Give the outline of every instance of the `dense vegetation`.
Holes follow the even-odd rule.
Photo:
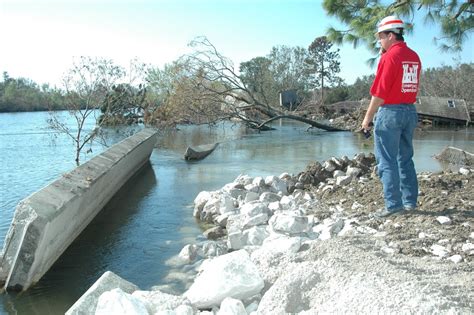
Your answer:
[[[296,92],[296,106],[288,109],[300,108],[304,109],[313,108],[313,113],[325,114],[320,105],[350,100],[356,101],[370,97],[369,90],[374,76],[363,76],[350,85],[345,84],[339,76],[339,50],[334,50],[325,37],[319,37],[308,48],[277,46],[268,55],[254,58],[241,64],[237,72],[232,62],[224,56],[205,38],[198,38],[192,43],[195,51],[166,66],[162,69],[133,61],[128,70],[116,65],[113,61],[102,58],[83,57],[75,61],[64,77],[62,90],[44,85],[40,87],[33,81],[23,78],[10,78],[6,72],[0,85],[0,112],[49,110],[51,115],[48,121],[51,128],[68,135],[73,139],[76,149],[75,162],[80,165],[80,154],[85,145],[101,135],[103,125],[143,122],[150,125],[171,126],[181,123],[202,123],[211,124],[224,119],[238,119],[251,128],[264,129],[266,121],[284,116],[316,125],[317,121],[310,121],[303,115],[289,113],[280,106],[279,95],[281,91],[292,90]],[[460,98],[473,102],[474,63],[426,69],[422,73],[421,95]],[[67,109],[75,120],[75,126],[65,124],[55,110]],[[84,124],[88,117],[96,117],[96,128],[84,131]],[[100,117],[96,116],[98,112],[102,113]]]
[[[176,85],[168,80],[175,80],[180,76],[172,69],[174,65],[167,65],[164,70],[156,69],[148,72],[148,89],[141,85],[135,87],[125,84],[115,86],[104,100],[102,106],[104,111],[107,106],[112,106],[110,111],[123,113],[133,116],[133,111],[148,106],[158,108],[160,104],[176,103],[180,95],[170,95]],[[46,84],[41,86],[29,79],[23,78],[10,78],[7,73],[3,73],[3,79],[0,83],[0,112],[42,111],[67,109],[65,92],[57,88],[52,88]],[[464,99],[472,103],[474,99],[474,63],[423,69],[420,95],[427,96],[448,97]],[[272,98],[271,103],[278,102],[278,92],[283,89],[293,87],[307,99],[311,97],[311,91],[306,88],[307,83],[296,80],[290,75],[282,76],[279,72],[272,73],[270,65],[282,69],[273,63],[271,57],[276,55],[283,50],[291,50],[291,48],[281,46],[273,48],[272,53],[265,57],[258,57],[241,64],[242,78],[255,91],[261,90],[263,94],[270,92]],[[325,103],[330,104],[347,100],[358,100],[370,97],[369,91],[374,75],[366,75],[356,79],[353,84],[346,84],[340,80],[334,86],[325,88]],[[267,73],[259,73],[255,70],[253,79],[251,75],[251,64],[268,63],[262,69],[267,69]],[[294,48],[295,53],[302,48]],[[318,89],[315,95],[319,95],[320,90]]]
[[[13,78],[9,77],[8,72],[3,72],[3,82],[0,82],[0,112],[38,111],[65,109],[64,104],[64,99],[62,91],[56,88],[52,88],[48,85],[44,84],[41,86],[29,79],[23,78]]]

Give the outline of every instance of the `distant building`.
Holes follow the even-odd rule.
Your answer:
[[[279,93],[280,103],[281,106],[291,111],[296,109],[300,104],[296,91],[296,90],[291,89],[293,90],[289,90],[283,91]]]
[[[458,99],[437,97],[417,97],[416,107],[420,120],[429,121],[435,124],[461,124],[466,125],[471,123],[471,112],[466,101],[462,99]]]

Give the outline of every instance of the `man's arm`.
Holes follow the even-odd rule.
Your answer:
[[[372,122],[374,116],[380,105],[384,104],[384,99],[374,96],[372,96],[369,106],[365,115],[365,117],[362,123],[362,129],[366,130],[370,130],[371,128],[369,125],[370,122]]]

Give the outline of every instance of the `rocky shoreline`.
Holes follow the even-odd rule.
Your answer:
[[[110,272],[105,273],[65,314],[93,313],[98,314],[302,314],[333,313],[442,313],[457,314],[470,313],[474,307],[474,181],[474,169],[463,167],[457,172],[418,173],[420,188],[419,206],[416,210],[383,219],[372,218],[372,213],[384,206],[380,182],[374,174],[375,162],[373,155],[358,154],[353,158],[333,158],[321,163],[316,162],[309,165],[306,170],[295,176],[286,173],[279,176],[259,177],[240,176],[217,191],[201,192],[195,199],[194,215],[200,220],[214,226],[204,232],[206,240],[185,246],[172,262],[187,270],[192,283],[183,294],[174,294],[161,285],[145,292]]]

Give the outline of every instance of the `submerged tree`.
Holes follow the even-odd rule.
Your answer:
[[[177,111],[192,113],[194,122],[197,117],[206,123],[212,123],[224,119],[237,119],[245,123],[252,128],[266,129],[264,118],[272,120],[285,117],[302,121],[317,127],[327,127],[300,116],[284,115],[279,104],[272,100],[274,95],[267,90],[268,86],[274,86],[276,81],[271,72],[271,66],[266,58],[255,58],[249,62],[244,64],[240,75],[236,70],[231,60],[222,55],[205,37],[199,37],[189,44],[194,48],[194,52],[182,57],[177,64],[180,70],[168,86],[171,92],[166,98],[166,103]],[[157,112],[161,112],[161,105]]]
[[[423,15],[425,22],[440,26],[440,36],[433,39],[440,44],[441,49],[445,51],[451,50],[460,51],[465,41],[474,29],[474,2],[470,0],[393,0],[389,1],[371,0],[350,0],[346,1],[330,0],[323,0],[323,8],[330,16],[334,16],[348,27],[344,30],[328,29],[327,34],[329,40],[339,43],[346,42],[352,43],[355,47],[361,42],[365,43],[374,52],[378,52],[374,35],[376,24],[384,17],[390,15],[397,15],[406,22],[408,29],[412,28],[415,15]]]
[[[65,106],[72,117],[73,115],[75,126],[68,125],[56,112],[50,112],[50,117],[48,120],[49,127],[67,135],[71,138],[75,146],[75,161],[78,166],[80,163],[80,153],[86,145],[91,143],[100,134],[100,126],[106,121],[97,118],[108,94],[112,91],[112,87],[125,75],[124,69],[114,64],[111,60],[101,58],[81,57],[73,62],[73,66],[68,70],[63,79],[63,83],[65,91]],[[92,120],[96,127],[89,129],[86,128],[86,122]]]

